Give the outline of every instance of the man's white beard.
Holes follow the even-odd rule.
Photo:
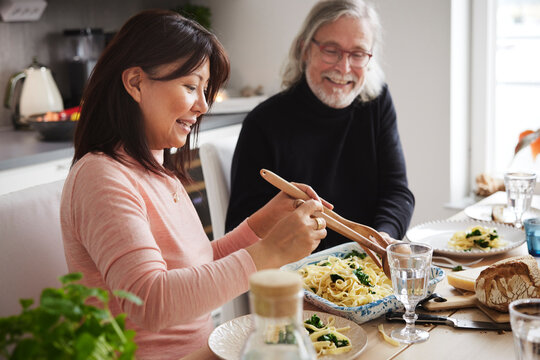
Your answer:
[[[315,83],[309,72],[306,72],[306,79],[308,84],[310,88],[320,101],[330,107],[338,109],[344,108],[350,105],[356,98],[360,93],[363,87],[363,83],[359,85],[358,83],[358,79],[356,79],[356,86],[350,92],[346,92],[342,89],[334,88],[331,94],[326,93],[322,87],[315,85]],[[326,72],[320,75],[325,76]],[[335,77],[337,74],[331,74]]]

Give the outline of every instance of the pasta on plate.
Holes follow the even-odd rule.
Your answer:
[[[353,250],[352,252],[343,258],[332,256],[313,264],[306,265],[298,270],[299,274],[302,276],[304,289],[311,291],[322,298],[326,299],[339,306],[352,307],[361,306],[386,297],[393,294],[392,283],[380,268],[365,254]]]
[[[348,352],[352,349],[352,344],[350,339],[342,333],[350,329],[350,326],[339,328],[335,328],[335,319],[333,316],[329,316],[327,320],[327,324],[324,324],[318,316],[315,314],[304,322],[304,326],[309,333],[310,338],[316,351],[318,356],[341,354]]]
[[[493,248],[503,248],[507,243],[500,238],[495,228],[488,228],[478,225],[463,231],[456,231],[448,242],[448,247],[452,249],[467,251],[474,249],[480,249],[478,250],[488,251]]]

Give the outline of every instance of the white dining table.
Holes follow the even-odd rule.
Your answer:
[[[417,325],[430,332],[430,338],[425,342],[409,345],[401,344],[397,346],[392,345],[384,340],[378,330],[378,326],[382,323],[386,334],[390,334],[392,330],[405,327],[403,322],[388,322],[384,316],[360,325],[367,332],[368,344],[357,359],[362,360],[417,360],[421,359],[454,360],[486,360],[511,359],[515,358],[512,332],[506,331],[468,330],[458,329],[445,325]],[[454,318],[481,321],[491,321],[489,317],[477,308],[465,308],[465,309],[441,311],[432,313],[439,315],[450,316]],[[491,264],[505,258],[528,254],[526,243],[505,253],[487,257],[472,267],[478,267]],[[462,294],[451,286],[444,278],[436,287],[435,291],[444,297]],[[207,347],[185,358],[190,360],[207,359],[219,359]],[[504,203],[506,199],[505,193],[499,192],[481,200],[476,204],[493,204]],[[448,219],[453,220],[468,219],[463,210]],[[312,304],[304,302],[304,310],[320,310]],[[540,208],[540,195],[534,195],[533,206]],[[444,269],[447,274],[451,269]]]
[[[398,359],[403,360],[434,359],[441,360],[445,359],[452,360],[464,359],[484,360],[515,359],[512,332],[506,331],[469,330],[457,329],[444,325],[420,325],[431,334],[426,342],[409,345],[402,344],[396,347],[384,341],[378,331],[378,325],[383,324],[386,333],[390,334],[392,330],[402,328],[405,324],[385,321],[384,316],[361,325],[368,335],[368,343],[366,348],[357,359],[382,360]],[[432,313],[438,315],[451,316],[455,318],[480,321],[491,321],[489,317],[477,308],[467,308],[456,310],[450,310]],[[506,253],[484,258],[485,259],[472,267],[478,267],[491,264],[497,261],[510,257],[528,254],[526,243]],[[459,291],[449,284],[445,278],[436,287],[436,292],[443,297],[447,296],[462,295]],[[506,197],[504,192],[499,192],[481,200],[476,204],[494,204],[505,203]],[[468,218],[462,210],[448,220],[459,220]],[[540,209],[540,196],[534,195],[533,205]],[[452,269],[444,269],[447,274]]]

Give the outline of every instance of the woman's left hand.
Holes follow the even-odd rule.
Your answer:
[[[293,198],[281,191],[264,206],[249,217],[247,221],[250,227],[258,237],[262,238],[265,237],[273,226],[289,213],[295,210],[295,198]],[[293,182],[293,184],[311,197],[311,198],[320,202],[329,209],[333,209],[333,205],[325,200],[320,198],[314,190],[309,185]]]

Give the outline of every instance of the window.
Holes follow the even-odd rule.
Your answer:
[[[496,14],[496,46],[495,69],[494,140],[494,155],[493,172],[500,173],[505,171],[512,161],[513,153],[521,132],[528,129],[534,131],[540,128],[540,0],[498,0]],[[534,168],[531,149],[525,149],[517,155],[512,166]],[[536,157],[537,163],[540,164],[540,157]]]
[[[485,172],[501,178],[503,172],[511,168],[519,168],[540,171],[540,155],[534,162],[530,148],[524,149],[514,158],[514,149],[522,132],[526,130],[538,130],[540,126],[540,0],[473,0],[472,5],[472,21],[473,35],[472,39],[471,86],[471,129],[470,136],[471,158],[471,174],[472,182],[477,174]]]

